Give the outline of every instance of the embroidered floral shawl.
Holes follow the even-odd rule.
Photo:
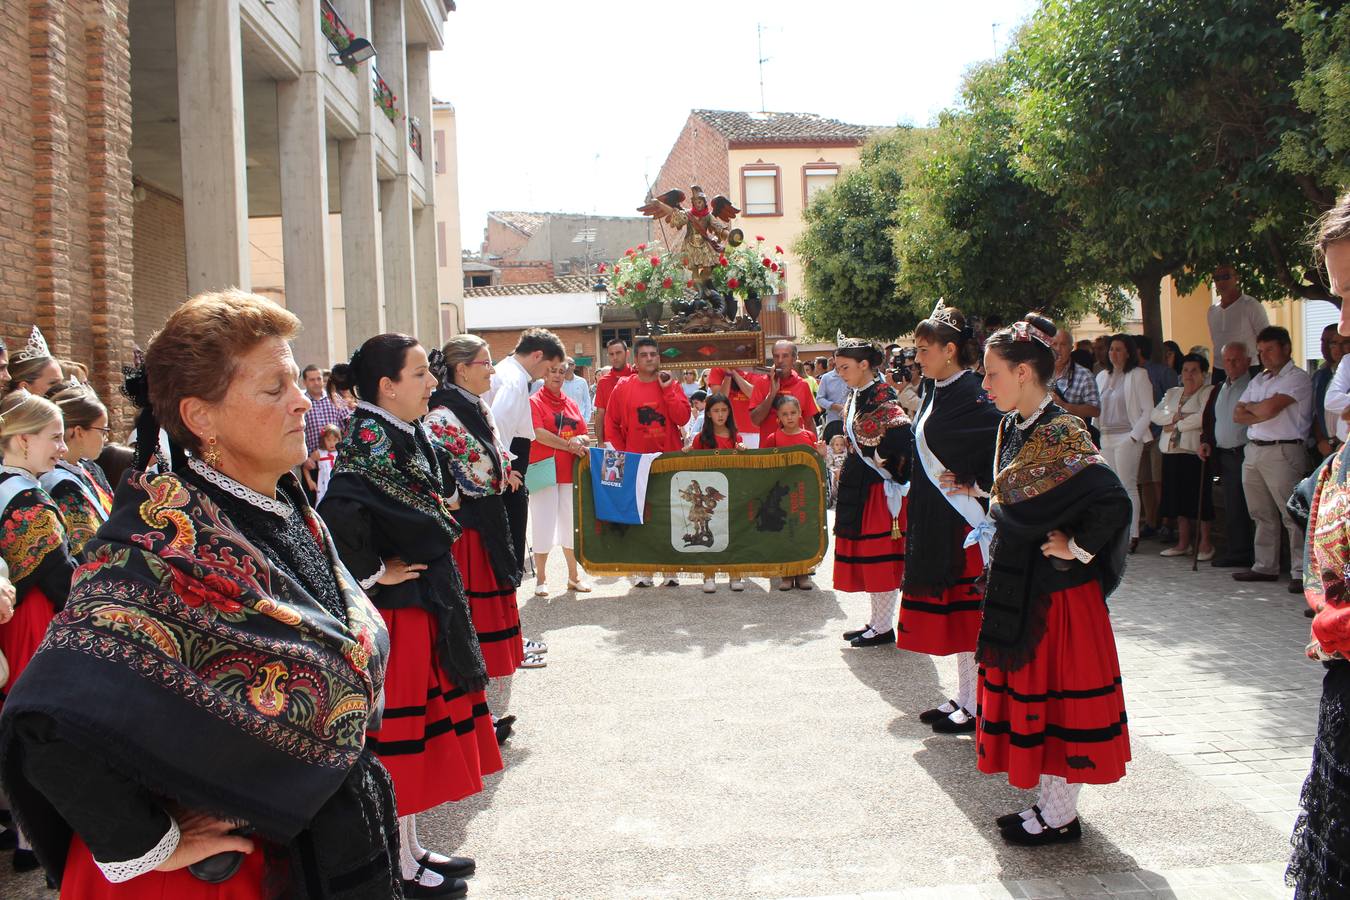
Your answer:
[[[123,484],[117,508],[88,548],[90,561],[77,570],[68,601],[7,701],[0,723],[0,770],[11,798],[36,821],[46,799],[25,788],[16,761],[9,758],[9,721],[30,711],[54,717],[85,749],[158,794],[189,807],[246,822],[263,835],[284,844],[306,827],[359,763],[384,675],[389,641],[381,618],[338,559],[329,535],[291,475],[280,484],[331,563],[347,615],[340,621],[242,535],[204,492],[175,475],[136,474]]]

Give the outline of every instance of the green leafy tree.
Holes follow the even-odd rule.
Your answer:
[[[1294,83],[1294,93],[1299,108],[1311,117],[1311,123],[1301,123],[1283,134],[1279,159],[1282,168],[1296,176],[1315,202],[1328,205],[1335,200],[1325,194],[1325,185],[1350,186],[1350,6],[1341,0],[1297,0],[1289,4],[1283,16],[1285,24],[1299,39],[1304,74]]]
[[[996,313],[1011,321],[1036,308],[1060,320],[1076,320],[1091,310],[1106,319],[1118,318],[1122,310],[1106,301],[1119,295],[1093,286],[1087,269],[1072,258],[1073,219],[1058,208],[1056,198],[1018,175],[1008,137],[1015,114],[1014,82],[1005,61],[975,67],[964,81],[959,109],[944,112],[931,142],[919,156],[901,197],[894,231],[899,291],[928,307],[938,296],[969,314],[984,316]]]
[[[817,195],[804,212],[805,229],[793,248],[803,269],[803,296],[791,302],[789,307],[801,317],[809,334],[832,339],[837,332],[888,339],[911,330],[918,320],[906,297],[897,293],[897,264],[891,232],[904,182],[904,162],[925,139],[924,132],[901,127],[873,138],[862,150],[859,166],[843,172],[833,187]]]
[[[1294,103],[1291,85],[1302,71],[1296,36],[1283,26],[1274,3],[1246,0],[1045,0],[1010,54],[1017,99],[1012,137],[1018,174],[1056,199],[1058,211],[1073,219],[1071,253],[1093,282],[1131,285],[1140,298],[1145,330],[1161,354],[1160,279],[1172,274],[1184,290],[1206,278],[1215,265],[1230,261],[1242,268],[1247,292],[1269,300],[1284,296],[1330,297],[1314,267],[1302,265],[1301,239],[1307,222],[1320,209],[1277,161],[1283,134],[1308,118]]]

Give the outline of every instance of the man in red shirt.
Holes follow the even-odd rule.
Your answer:
[[[670,373],[659,370],[659,348],[651,337],[641,337],[635,343],[636,373],[620,382],[607,399],[607,412],[604,419],[606,441],[619,450],[642,453],[681,451],[683,444],[680,428],[691,418],[691,406],[678,381]]]
[[[775,343],[772,351],[774,368],[771,374],[759,380],[749,400],[751,419],[761,438],[761,444],[779,428],[774,408],[774,402],[779,395],[790,395],[796,397],[800,405],[803,423],[812,422],[819,411],[809,383],[794,371],[798,353],[796,345],[789,341],[781,340]]]
[[[680,429],[692,418],[691,406],[677,379],[667,372],[659,370],[659,347],[651,337],[640,337],[634,343],[635,373],[623,379],[608,397],[608,410],[604,417],[605,441],[615,449],[637,453],[676,452],[683,449],[683,439]],[[635,587],[651,587],[654,583],[651,573],[637,573],[632,580]],[[666,587],[678,586],[679,579],[669,573],[663,582]]]
[[[709,370],[708,381],[710,393],[723,393],[728,397],[732,410],[732,416],[738,431],[743,435],[756,433],[756,427],[751,418],[750,397],[763,376],[759,376],[748,370],[731,370],[714,367]]]
[[[627,344],[619,337],[608,342],[606,348],[611,367],[597,382],[594,402],[596,435],[603,442],[605,433],[605,410],[614,389],[622,379],[632,374],[634,370],[629,364]]]

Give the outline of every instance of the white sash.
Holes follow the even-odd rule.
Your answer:
[[[862,461],[881,477],[888,509],[893,519],[898,519],[905,497],[909,490],[909,482],[897,483],[891,474],[876,464],[873,458],[863,452],[854,432],[854,421],[856,417],[858,394],[864,389],[853,389],[852,401],[849,405],[844,425],[848,437],[857,451]]]
[[[59,463],[54,469],[40,477],[40,484],[48,493],[54,495],[54,491],[57,485],[65,481],[73,481],[79,488],[90,502],[98,517],[100,522],[106,522],[108,517],[97,494],[86,479],[92,476],[87,476],[82,473],[78,474],[65,467],[69,464]]]
[[[984,563],[988,564],[994,529],[992,521],[976,499],[966,494],[949,492],[941,486],[940,477],[947,469],[930,449],[926,441],[924,427],[936,401],[936,385],[934,385],[932,399],[919,413],[913,427],[916,449],[922,469],[932,483],[953,508],[967,523],[971,529],[962,546],[967,548],[978,542]]]

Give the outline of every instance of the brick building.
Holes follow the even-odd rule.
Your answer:
[[[693,109],[656,178],[653,195],[676,187],[688,193],[690,185],[699,184],[708,196],[725,195],[742,211],[736,223],[750,237],[763,235],[770,243],[786,248],[788,263],[788,297],[800,295],[802,284],[801,270],[791,247],[803,229],[802,213],[813,194],[831,185],[843,169],[858,164],[861,145],[879,129],[871,126],[855,125],[809,113],[751,112]],[[802,324],[778,305],[781,297],[766,303],[760,320],[767,337],[799,337]]]
[[[543,213],[508,211],[493,211],[488,214],[479,261],[501,269],[500,284],[532,283],[572,274],[593,274],[598,262],[612,262],[622,256],[627,248],[652,240],[656,230],[652,221],[642,216],[606,216],[568,213]]]
[[[41,326],[55,354],[88,363],[95,387],[120,416],[120,368],[187,295],[232,284],[251,289],[250,218],[277,218],[284,243],[281,272],[286,303],[306,324],[296,350],[301,358],[329,358],[345,330],[370,334],[391,326],[440,341],[433,181],[420,127],[432,119],[428,54],[442,46],[441,30],[454,0],[35,0],[0,4],[0,84],[9,99],[0,170],[0,244],[7,264],[0,276],[0,334],[11,346],[22,342],[31,323]],[[378,58],[347,66],[335,54],[350,34],[369,39]],[[341,259],[337,265],[327,220],[342,215]],[[333,272],[347,289],[345,309],[334,305]]]
[[[583,366],[607,365],[604,344],[613,337],[621,337],[631,343],[638,325],[637,315],[629,307],[598,304],[594,276],[570,275],[530,284],[502,284],[465,289],[466,330],[481,337],[489,344],[494,361],[510,354],[523,330],[529,327],[546,327],[558,335],[568,354]]]

